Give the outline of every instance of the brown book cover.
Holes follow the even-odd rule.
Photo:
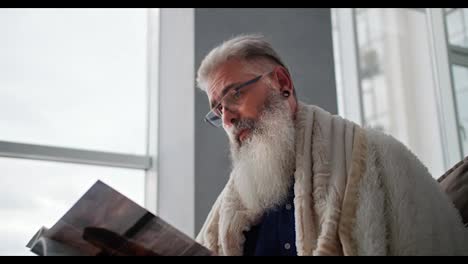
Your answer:
[[[80,256],[211,256],[212,252],[166,222],[143,208],[101,181],[97,181],[57,223],[49,229],[42,227],[33,237],[27,245],[35,254],[42,256],[65,256],[69,255]]]

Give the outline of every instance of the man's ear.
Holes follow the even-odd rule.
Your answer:
[[[279,87],[279,92],[283,93],[281,92],[287,91],[291,94],[293,94],[293,86],[291,78],[288,71],[283,67],[280,66],[275,68],[274,72],[275,80],[278,83]]]

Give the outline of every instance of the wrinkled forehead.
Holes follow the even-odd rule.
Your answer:
[[[221,65],[216,69],[212,73],[207,83],[207,87],[206,92],[211,103],[214,100],[219,100],[222,94],[226,87],[229,87],[240,82],[246,78],[245,68],[244,64],[237,60],[231,60]]]

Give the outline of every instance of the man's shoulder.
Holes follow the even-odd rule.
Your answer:
[[[410,148],[391,134],[369,127],[364,127],[362,128],[365,132],[367,140],[368,150],[382,161],[386,161],[389,164],[398,164],[412,167],[415,169],[422,170],[425,174],[430,174],[428,168]]]
[[[366,136],[368,143],[374,145],[382,147],[380,148],[391,149],[398,149],[407,151],[411,152],[407,146],[402,142],[392,135],[387,132],[378,129],[373,127],[365,126],[359,126],[364,132]]]
[[[307,112],[309,110],[314,112],[316,116],[315,118],[320,123],[326,120],[327,123],[334,122],[341,122],[346,123],[348,128],[361,129],[365,136],[368,147],[372,152],[378,152],[378,154],[386,159],[401,159],[399,158],[410,159],[420,162],[414,153],[402,142],[392,135],[386,132],[373,127],[357,124],[359,123],[353,121],[338,114],[334,114],[324,109],[317,105],[301,103],[300,106],[303,112]]]

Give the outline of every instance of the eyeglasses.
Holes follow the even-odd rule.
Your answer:
[[[218,104],[215,105],[212,109],[205,117],[205,121],[216,127],[222,127],[222,116],[225,108],[231,110],[234,108],[239,106],[243,100],[245,93],[243,88],[245,88],[252,84],[256,83],[258,81],[263,77],[268,75],[274,71],[272,71],[265,74],[256,77],[243,83],[233,87],[229,88]]]

